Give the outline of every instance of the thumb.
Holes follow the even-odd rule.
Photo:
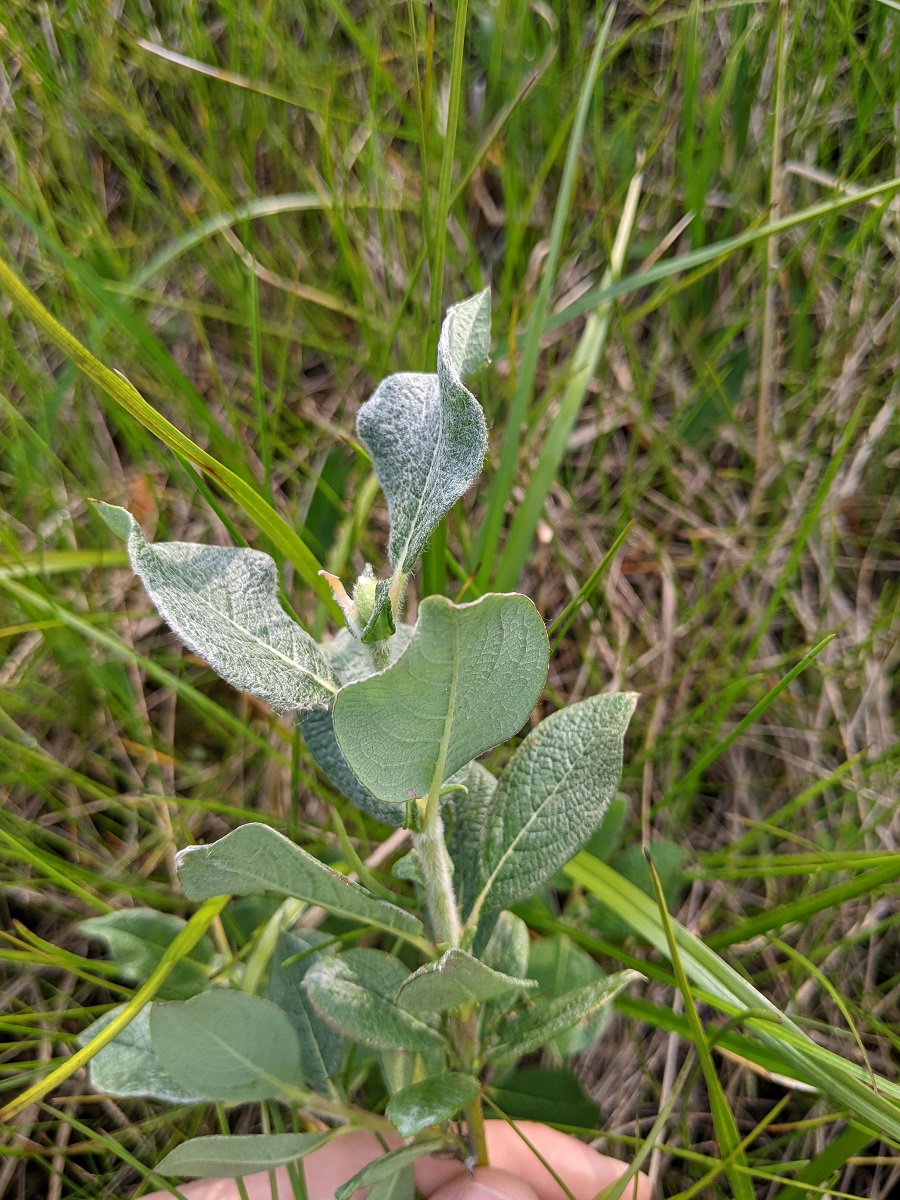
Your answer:
[[[538,1200],[537,1194],[532,1187],[519,1177],[504,1170],[488,1167],[477,1167],[472,1175],[465,1171],[443,1185],[431,1194],[430,1200]]]

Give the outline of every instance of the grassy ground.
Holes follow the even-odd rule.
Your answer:
[[[440,308],[492,282],[496,353],[478,388],[493,431],[483,485],[459,506],[430,551],[420,589],[522,588],[555,621],[624,530],[627,536],[575,614],[552,663],[545,708],[612,686],[642,692],[622,787],[630,802],[623,844],[665,840],[684,849],[675,913],[822,1045],[894,1079],[900,1034],[896,697],[898,663],[900,267],[900,13],[892,2],[618,4],[591,89],[588,66],[605,13],[583,3],[471,2],[460,76],[452,71],[454,7],[437,4],[433,32],[422,4],[138,4],[6,2],[0,6],[0,213],[5,259],[65,327],[290,525],[320,561],[348,576],[383,547],[385,510],[353,440],[355,410],[386,371],[430,366]],[[342,862],[321,783],[289,729],[182,652],[154,615],[88,498],[127,504],[157,538],[248,541],[280,558],[291,603],[316,633],[330,620],[304,564],[271,516],[259,520],[77,371],[19,306],[5,303],[0,335],[0,742],[4,1099],[66,1060],[82,1027],[127,992],[76,922],[130,902],[185,911],[171,878],[174,847],[218,836],[252,813]],[[705,1086],[678,1068],[695,1056],[664,978],[643,988],[577,1068],[599,1106],[608,1146],[625,1157],[666,1110],[651,1166],[667,1195],[729,1195]],[[888,1196],[900,1176],[897,1144],[859,1132],[834,1103],[716,1048],[711,1052],[758,1197]],[[24,1113],[2,1142],[0,1197],[131,1195],[162,1148],[206,1118],[90,1096],[79,1072]],[[609,924],[584,886],[561,888],[528,911],[535,929],[574,928],[610,968],[618,955],[665,961]],[[753,708],[828,633],[834,638],[760,713]],[[343,811],[361,855],[385,832]],[[709,1040],[723,1019],[701,1004]]]

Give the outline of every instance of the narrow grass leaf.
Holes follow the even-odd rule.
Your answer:
[[[656,896],[660,920],[665,933],[670,958],[679,988],[684,1000],[686,1016],[706,1084],[712,1118],[720,1150],[725,1159],[735,1156],[734,1169],[729,1165],[725,1169],[736,1200],[753,1200],[754,1192],[750,1181],[745,1172],[747,1166],[746,1157],[740,1150],[740,1136],[729,1104],[718,1077],[704,1030],[697,1011],[693,993],[683,968],[658,874],[649,853],[647,861]]]

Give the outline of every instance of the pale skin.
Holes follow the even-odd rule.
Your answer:
[[[601,1154],[576,1139],[533,1121],[516,1122],[518,1133],[503,1121],[488,1121],[486,1129],[490,1166],[476,1168],[472,1174],[459,1161],[425,1158],[415,1164],[416,1190],[427,1200],[570,1200],[564,1191],[519,1134],[523,1135],[566,1185],[575,1200],[591,1200],[622,1176],[627,1164]],[[374,1134],[355,1131],[338,1137],[303,1159],[309,1200],[332,1200],[336,1189],[365,1165],[385,1151]],[[202,1180],[180,1185],[178,1190],[189,1200],[241,1200],[235,1180]],[[269,1174],[263,1173],[243,1178],[249,1200],[273,1200]],[[624,1189],[623,1200],[652,1200],[650,1181],[641,1173]],[[293,1200],[293,1193],[285,1169],[277,1170],[278,1200]],[[171,1200],[170,1193],[154,1192],[143,1200]],[[399,1144],[399,1139],[388,1139],[389,1144]]]

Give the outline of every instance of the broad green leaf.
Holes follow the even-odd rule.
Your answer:
[[[181,1144],[168,1154],[155,1168],[160,1174],[195,1178],[204,1177],[233,1178],[273,1169],[298,1159],[320,1146],[332,1135],[327,1133],[294,1133],[243,1135],[214,1135],[195,1137]]]
[[[131,563],[161,615],[182,641],[234,687],[260,697],[278,711],[304,709],[331,702],[338,689],[332,672],[312,638],[285,613],[278,600],[277,564],[266,554],[253,550],[174,542],[149,544],[136,520],[125,509],[98,503],[98,511],[113,531],[126,539]]]
[[[173,1104],[188,1104],[207,1101],[211,1098],[184,1084],[162,1069],[152,1045],[149,1022],[153,1005],[149,1004],[140,1010],[124,1029],[109,1043],[94,1055],[89,1064],[91,1086],[95,1091],[112,1095],[154,1098]],[[119,1005],[102,1016],[79,1034],[77,1042],[80,1047],[86,1045],[124,1010],[125,1005]]]
[[[344,1036],[375,1049],[390,1050],[400,1049],[425,1051],[442,1043],[438,1030],[420,1017],[400,1008],[394,998],[408,974],[407,968],[395,958],[381,951],[361,948],[319,960],[306,975],[305,985],[313,1006],[321,1018]]]
[[[503,1075],[496,1084],[486,1089],[488,1095],[508,1117],[518,1120],[531,1120],[590,1129],[597,1128],[598,1106],[588,1095],[579,1079],[568,1068],[535,1066],[518,1069]]]
[[[316,904],[341,917],[364,922],[415,941],[421,941],[423,930],[417,918],[396,906],[376,898],[364,888],[336,872],[268,826],[256,823],[242,826],[208,847],[189,847],[179,852],[176,858],[177,872],[187,897],[195,901],[223,894],[244,895],[262,891],[273,891]]]
[[[90,937],[101,941],[107,946],[123,977],[131,982],[143,984],[159,964],[163,952],[187,923],[175,914],[161,913],[148,907],[120,910],[82,921],[79,928]],[[204,989],[208,981],[208,969],[212,956],[212,946],[207,938],[202,938],[195,947],[190,956],[179,961],[157,993],[158,999],[186,999]]]
[[[324,944],[331,944],[331,938],[317,930],[307,930],[300,933],[285,933],[279,937],[272,963],[268,992],[269,997],[286,1012],[300,1041],[302,1073],[311,1089],[322,1094],[330,1092],[332,1078],[340,1068],[344,1053],[344,1043],[338,1034],[320,1019],[313,1009],[303,984],[306,974],[321,957],[319,952],[307,953]]]
[[[637,971],[625,970],[550,1001],[540,1002],[509,1017],[499,1026],[497,1046],[489,1053],[489,1058],[496,1063],[515,1060],[544,1046],[566,1030],[587,1018],[609,1003],[633,980],[639,977]]]
[[[460,1073],[445,1073],[416,1082],[396,1093],[388,1102],[385,1113],[403,1137],[410,1137],[431,1126],[438,1125],[451,1119],[479,1094],[479,1083],[473,1076]]]
[[[406,813],[406,804],[389,804],[378,799],[361,784],[349,767],[337,743],[334,731],[333,712],[331,708],[317,707],[298,714],[298,723],[314,761],[331,784],[357,807],[387,824],[398,826],[403,823]],[[321,648],[333,671],[342,685],[362,679],[376,673],[370,650],[345,629]],[[387,643],[392,661],[396,660],[408,645],[413,633],[413,626],[401,624]]]
[[[415,1194],[415,1177],[412,1165],[401,1168],[384,1179],[380,1179],[370,1186],[367,1195],[367,1200],[414,1200]]]
[[[450,797],[449,806],[452,812],[452,830],[448,839],[448,847],[455,869],[454,884],[463,916],[467,917],[477,891],[481,858],[489,808],[498,784],[496,777],[478,762],[472,762],[459,778],[466,790],[455,793]]]
[[[539,982],[541,993],[551,996],[560,996],[604,978],[604,973],[591,956],[562,934],[537,939],[532,945],[527,970]],[[591,1016],[581,1021],[554,1039],[552,1045],[561,1060],[566,1061],[584,1049],[600,1036],[609,1020],[610,1011],[607,1005]]]
[[[382,800],[396,804],[427,795],[435,779],[443,782],[480,753],[515,734],[528,718],[543,689],[548,663],[548,645],[544,624],[533,604],[525,596],[488,594],[473,603],[457,605],[438,595],[423,600],[410,646],[386,671],[341,689],[334,708],[334,726],[338,744],[350,768],[366,788]]]
[[[598,827],[618,785],[621,773],[624,735],[638,698],[634,694],[616,693],[595,696],[550,715],[521,744],[504,771],[490,807],[482,857],[480,901],[485,911],[506,907],[530,895],[581,848]]]
[[[498,914],[496,923],[480,956],[481,960],[488,966],[502,974],[520,977],[525,975],[528,970],[530,948],[531,944],[527,925],[522,919],[507,911],[503,911]]]
[[[199,1088],[212,1099],[224,1102],[241,1102],[275,1098],[300,1084],[300,1051],[298,1039],[286,1014],[270,1000],[238,991],[221,989],[204,992],[187,1001],[154,1005],[150,1019],[150,1030],[153,1048],[162,1068],[186,1086]]]
[[[487,431],[483,411],[474,396],[462,383],[462,376],[474,370],[487,356],[490,331],[490,292],[486,291],[450,309],[443,324],[438,349],[437,375],[406,372],[387,377],[358,412],[357,431],[371,458],[388,502],[390,523],[389,558],[395,569],[405,573],[411,571],[425,544],[443,516],[474,482],[481,470],[487,447]]]
[[[335,1191],[335,1200],[348,1200],[356,1190],[384,1182],[419,1159],[428,1155],[442,1148],[444,1144],[442,1139],[438,1138],[418,1142],[392,1150],[371,1162]]]
[[[397,995],[398,1003],[409,1012],[443,1012],[463,1004],[486,1001],[513,992],[531,989],[538,986],[536,980],[512,977],[494,970],[461,949],[451,948],[436,962],[420,968],[404,981]]]

